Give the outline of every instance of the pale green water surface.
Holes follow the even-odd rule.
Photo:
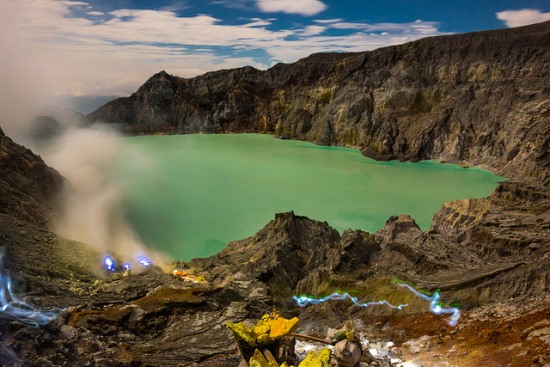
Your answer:
[[[340,231],[349,228],[373,232],[381,228],[391,215],[410,214],[424,231],[428,229],[434,214],[444,202],[456,199],[488,196],[503,178],[478,168],[465,169],[460,166],[429,161],[417,163],[379,162],[367,158],[351,148],[323,147],[304,142],[279,140],[267,135],[242,134],[229,135],[144,136],[126,139],[125,157],[121,163],[121,173],[128,185],[126,209],[131,224],[146,244],[181,259],[210,256],[221,250],[228,242],[253,235],[274,218],[274,213],[294,210],[296,214],[327,222]]]

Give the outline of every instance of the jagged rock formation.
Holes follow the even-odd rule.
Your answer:
[[[336,326],[347,319],[361,320],[395,313],[385,308],[359,309],[337,302],[299,310],[290,298],[295,293],[326,294],[336,289],[354,289],[366,300],[387,299],[396,304],[408,296],[390,284],[390,279],[397,276],[430,290],[442,288],[446,300],[459,300],[466,309],[494,301],[529,303],[535,312],[523,328],[533,327],[544,315],[530,297],[538,297],[548,290],[548,239],[550,235],[549,201],[543,188],[513,182],[505,183],[489,198],[457,201],[446,204],[436,216],[431,229],[423,234],[409,216],[391,217],[384,228],[373,234],[360,231],[346,231],[341,235],[327,224],[289,213],[277,214],[275,219],[253,237],[232,243],[215,257],[197,260],[190,265],[202,267],[213,283],[205,287],[184,283],[154,268],[137,275],[100,280],[91,270],[99,264],[101,255],[85,245],[58,237],[44,228],[50,213],[50,199],[60,187],[62,179],[38,157],[2,135],[0,139],[1,197],[6,204],[0,214],[0,242],[6,249],[5,266],[14,280],[13,290],[41,309],[65,309],[54,323],[38,330],[11,324],[2,329],[3,342],[0,346],[0,362],[5,365],[87,365],[92,366],[165,365],[237,366],[236,346],[223,324],[257,318],[272,306],[301,317],[306,331],[323,333],[327,326]],[[425,305],[409,296],[407,313],[425,312]],[[535,339],[529,339],[527,356],[536,355],[544,347]],[[425,322],[438,329],[445,320],[428,318]],[[403,340],[402,327],[396,326],[390,331]],[[385,331],[376,330],[377,338]]]
[[[515,183],[505,183],[488,199],[476,199],[475,207],[465,211],[463,207],[473,207],[470,199],[451,202],[437,213],[431,229],[424,234],[409,216],[391,217],[381,230],[373,234],[349,230],[340,235],[325,222],[318,222],[289,213],[279,214],[263,229],[252,237],[231,243],[218,254],[210,258],[193,260],[194,265],[205,269],[215,284],[226,284],[235,274],[265,283],[273,300],[288,307],[291,294],[329,294],[335,289],[369,289],[369,283],[375,284],[382,277],[399,277],[429,289],[439,288],[468,308],[494,301],[501,301],[511,298],[524,298],[544,293],[550,284],[548,240],[550,236],[550,216],[547,209],[550,202],[547,197],[541,200],[544,191],[534,188],[521,199],[505,200],[518,189]]]
[[[263,72],[250,67],[212,72],[190,79],[183,79],[160,72],[152,77],[130,97],[117,99],[103,106],[88,116],[92,119],[122,124],[127,131],[134,134],[169,133],[269,132],[283,138],[305,140],[324,145],[339,145],[359,148],[368,156],[378,159],[395,159],[406,160],[435,159],[486,166],[507,177],[532,177],[550,184],[548,149],[550,145],[548,122],[550,118],[550,21],[525,27],[430,38],[368,52],[348,54],[315,54],[291,64],[279,64]]]

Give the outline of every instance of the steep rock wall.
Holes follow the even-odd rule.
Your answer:
[[[12,219],[16,219],[42,227],[46,227],[50,219],[53,203],[62,186],[63,180],[57,171],[47,166],[41,158],[35,155],[29,150],[17,144],[4,135],[0,127],[0,217],[4,215]]]

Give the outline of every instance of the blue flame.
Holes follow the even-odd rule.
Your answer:
[[[112,272],[116,271],[116,263],[113,257],[112,257],[108,255],[103,258],[103,263],[107,271]]]
[[[309,304],[318,304],[332,300],[340,300],[349,299],[357,306],[366,308],[372,305],[385,305],[392,308],[401,310],[408,305],[406,304],[401,304],[397,306],[392,305],[386,300],[374,302],[359,303],[357,297],[350,296],[348,293],[343,293],[335,292],[325,297],[319,298],[304,295],[298,296],[293,296],[293,298],[296,302],[298,306],[303,307],[307,306]],[[460,316],[460,311],[459,307],[443,306],[440,301],[440,292],[436,291],[432,296],[428,296],[419,292],[407,284],[403,283],[399,283],[396,285],[407,288],[419,297],[430,302],[429,310],[436,315],[447,314],[453,314],[449,323],[450,326],[456,326]]]
[[[146,257],[144,256],[138,256],[137,259],[138,263],[145,267],[151,266],[152,265],[152,261]]]
[[[132,266],[129,262],[124,263],[118,267],[116,262],[112,256],[106,255],[103,259],[103,264],[106,270],[111,273],[116,272],[124,272],[130,270]],[[148,267],[152,265],[152,261],[145,256],[137,256],[137,263],[144,267]]]
[[[304,295],[300,296],[293,296],[293,299],[297,302],[298,306],[303,307],[307,306],[309,304],[317,304],[325,302],[331,300],[340,300],[349,299],[357,306],[366,308],[372,305],[385,305],[392,308],[400,310],[408,305],[402,304],[395,306],[384,300],[383,301],[379,301],[363,303],[359,303],[357,297],[350,296],[348,293],[343,293],[335,292],[323,298],[317,298]]]
[[[5,249],[0,246],[0,322],[17,322],[24,325],[37,328],[46,325],[57,317],[57,313],[52,311],[38,311],[33,306],[28,303],[23,301],[16,297],[12,290],[11,281],[10,277],[3,272],[3,260],[5,253]]]
[[[436,291],[432,296],[428,296],[424,294],[419,292],[412,287],[407,284],[403,283],[398,283],[399,286],[407,288],[417,296],[421,298],[430,302],[429,308],[431,312],[437,315],[446,314],[452,314],[451,318],[448,323],[451,326],[456,326],[458,322],[460,315],[460,309],[457,307],[453,307],[449,306],[447,307],[443,306],[440,302],[440,291]]]

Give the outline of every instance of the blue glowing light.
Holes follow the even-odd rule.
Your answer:
[[[293,296],[293,299],[297,302],[298,306],[303,307],[307,306],[309,304],[317,304],[325,302],[331,300],[340,300],[349,299],[357,306],[366,308],[372,305],[385,305],[392,308],[400,310],[408,305],[403,304],[396,306],[391,304],[385,300],[381,301],[363,303],[359,303],[357,297],[350,296],[348,293],[342,293],[335,292],[323,298],[316,298],[304,295],[300,296]]]
[[[398,283],[397,285],[408,289],[416,295],[421,298],[430,302],[430,306],[429,307],[431,312],[437,315],[444,314],[452,314],[451,318],[448,323],[451,326],[456,326],[458,322],[460,315],[460,308],[456,307],[447,306],[449,307],[443,307],[440,302],[440,297],[441,295],[439,291],[436,291],[432,296],[428,296],[419,292],[407,284],[403,283]]]
[[[11,288],[11,279],[3,270],[3,260],[5,253],[5,249],[0,246],[0,322],[16,322],[28,326],[37,328],[46,325],[57,317],[57,313],[53,311],[38,311],[33,306],[28,303],[23,301],[16,297]]]
[[[108,255],[103,258],[103,263],[107,271],[112,272],[116,271],[116,264],[115,260],[110,256]]]
[[[137,259],[138,263],[145,267],[151,266],[152,265],[152,261],[146,257],[144,256],[138,256]]]
[[[123,270],[126,271],[130,270],[131,266],[130,263],[124,263],[122,266]]]
[[[330,295],[321,298],[317,298],[304,295],[300,296],[293,296],[293,298],[296,302],[298,306],[303,307],[307,306],[309,304],[318,304],[332,300],[340,300],[349,299],[357,306],[366,308],[372,305],[385,305],[392,308],[401,310],[408,305],[406,304],[401,304],[397,306],[392,305],[386,300],[374,302],[359,303],[357,297],[350,296],[348,293],[343,293],[335,292]],[[445,314],[453,314],[449,323],[450,326],[456,326],[460,316],[460,309],[457,307],[450,307],[452,306],[444,307],[440,302],[440,292],[436,291],[432,296],[428,296],[419,292],[410,286],[404,283],[398,283],[397,285],[408,289],[419,297],[430,302],[429,310],[436,315]]]

